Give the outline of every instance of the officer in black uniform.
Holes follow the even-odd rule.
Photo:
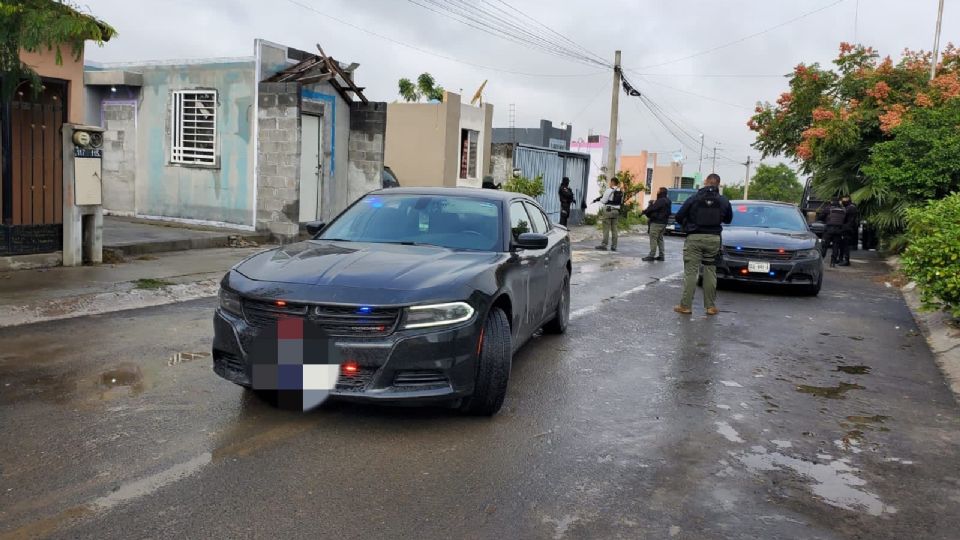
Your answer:
[[[830,266],[835,267],[837,263],[842,261],[843,246],[844,240],[844,224],[846,220],[846,210],[837,199],[833,199],[830,206],[818,213],[818,220],[823,221],[826,227],[823,237],[822,247],[824,256],[826,256],[827,251],[831,249],[831,257]]]
[[[843,225],[843,240],[841,243],[841,260],[836,264],[839,266],[850,266],[850,251],[857,248],[859,227],[859,214],[857,206],[853,203],[849,195],[844,195],[840,200],[842,206],[845,212],[845,217]]]

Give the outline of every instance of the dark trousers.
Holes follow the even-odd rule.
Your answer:
[[[822,245],[823,249],[823,255],[826,256],[827,251],[831,249],[831,264],[834,265],[839,262],[843,261],[843,254],[846,249],[846,236],[841,228],[837,227],[828,227],[824,233]],[[847,257],[849,253],[847,249]]]
[[[563,226],[567,226],[568,221],[570,213],[570,207],[561,208],[560,215],[560,222],[559,224]]]

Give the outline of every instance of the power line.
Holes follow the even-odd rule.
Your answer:
[[[666,88],[678,92],[690,95],[698,98],[733,107],[745,110],[753,110],[753,108],[729,102],[708,96],[700,94],[661,83],[649,80],[642,76],[641,79],[648,83]],[[632,69],[631,72],[636,73]]]
[[[563,78],[574,77],[579,78],[609,73],[607,70],[577,74],[555,74],[533,73],[503,69],[458,59],[454,57],[437,53],[396,39],[357,25],[345,20],[329,14],[297,0],[287,0],[289,3],[339,23],[343,25],[406,48],[431,56],[477,68],[491,71],[523,76],[542,78]]]
[[[746,79],[753,78],[775,78],[779,79],[788,76],[783,74],[777,75],[749,74],[708,74],[686,73],[658,73],[640,72],[633,70],[628,70],[640,76],[651,77],[685,77],[708,78],[731,78],[735,79],[740,78]]]
[[[589,65],[607,65],[582,53],[569,49],[520,27],[512,23],[504,25],[502,20],[493,19],[488,12],[477,10],[468,4],[451,4],[442,0],[406,0],[411,4],[456,21],[467,26],[494,36],[523,45],[527,45],[543,52]]]
[[[599,55],[598,55],[569,38],[565,35],[554,30],[537,19],[514,7],[505,1],[503,0],[495,0],[512,11],[522,16],[528,20],[554,34],[575,47],[587,52],[594,57],[598,59],[606,65],[609,66],[609,62]]]
[[[702,51],[696,52],[686,56],[658,63],[634,68],[637,70],[649,69],[663,66],[705,55],[740,43],[767,33],[838,5],[847,0],[837,0],[832,3],[802,14],[793,18],[762,30],[742,37]]]

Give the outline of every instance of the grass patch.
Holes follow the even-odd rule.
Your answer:
[[[148,278],[136,280],[135,285],[135,289],[142,289],[153,290],[162,288],[173,284],[174,283],[160,279]]]

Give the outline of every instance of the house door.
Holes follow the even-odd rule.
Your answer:
[[[62,223],[62,142],[60,132],[65,117],[64,102],[66,96],[65,85],[45,81],[43,89],[35,98],[18,101],[16,97],[11,105],[12,138],[11,142],[12,180],[10,215],[5,217],[13,225],[50,225]]]
[[[301,155],[299,185],[300,189],[300,222],[314,221],[320,219],[322,192],[322,135],[321,131],[322,127],[321,117],[308,115],[301,115]]]

